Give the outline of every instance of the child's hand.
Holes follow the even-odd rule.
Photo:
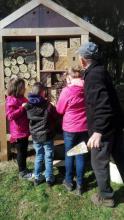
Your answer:
[[[27,104],[28,103],[23,103],[22,106],[23,107],[25,108]]]
[[[53,102],[50,102],[52,106],[56,106],[56,101],[51,101]]]

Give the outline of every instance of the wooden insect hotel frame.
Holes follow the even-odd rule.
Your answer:
[[[25,79],[27,90],[28,92],[35,81],[42,81],[46,85],[48,94],[52,102],[56,102],[58,96],[63,86],[63,73],[67,68],[78,64],[78,56],[75,52],[79,47],[80,45],[89,40],[89,35],[92,35],[104,42],[113,42],[113,37],[89,23],[70,12],[61,6],[50,0],[33,0],[28,3],[4,19],[0,23],[0,161],[7,160],[9,151],[7,146],[8,138],[8,133],[6,124],[5,103],[6,90],[9,79],[17,76]]]

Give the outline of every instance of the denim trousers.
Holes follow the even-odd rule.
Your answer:
[[[74,174],[74,160],[76,163],[76,171],[77,181],[77,185],[82,186],[84,179],[84,174],[85,162],[84,155],[71,156],[67,156],[67,151],[74,147],[77,144],[83,141],[87,142],[88,137],[88,133],[86,132],[68,132],[64,131],[64,135],[65,153],[65,168],[66,172],[65,175],[65,179],[67,183],[71,183],[73,182]]]
[[[53,181],[53,162],[54,150],[53,141],[51,140],[49,141],[47,141],[42,143],[38,143],[34,141],[33,140],[33,145],[36,153],[35,158],[35,166],[34,171],[35,175],[35,179],[38,179],[39,180],[41,176],[41,174],[43,170],[43,163],[45,159],[45,175],[46,181]]]

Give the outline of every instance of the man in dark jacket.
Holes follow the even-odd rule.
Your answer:
[[[121,144],[120,146],[116,144],[116,137],[120,135],[121,138],[122,134],[123,120],[120,104],[115,90],[113,86],[111,78],[108,72],[100,62],[100,54],[97,45],[91,42],[87,42],[79,48],[79,56],[81,63],[84,70],[85,90],[85,96],[86,106],[88,125],[89,134],[90,138],[87,144],[91,149],[91,161],[92,165],[96,178],[99,189],[99,193],[93,195],[91,199],[94,204],[99,205],[103,205],[111,207],[115,206],[114,198],[114,194],[113,190],[110,185],[110,179],[109,166],[110,156],[112,153],[118,167],[124,181],[124,162],[123,164],[124,156],[124,148]],[[116,146],[118,147],[116,150]]]

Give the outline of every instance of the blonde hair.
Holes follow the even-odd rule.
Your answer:
[[[80,66],[75,67],[77,66],[73,67],[70,67],[65,74],[65,76],[71,76],[73,78],[80,78],[82,75],[82,70]]]

